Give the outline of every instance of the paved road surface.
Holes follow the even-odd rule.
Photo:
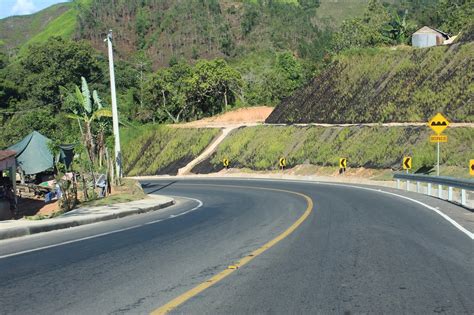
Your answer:
[[[67,230],[0,242],[0,314],[95,314],[148,313],[204,282],[287,230],[305,211],[308,202],[302,196],[280,191],[256,189],[252,187],[290,190],[307,195],[314,201],[314,209],[295,231],[275,245],[213,286],[186,301],[173,311],[177,313],[322,313],[457,313],[474,314],[474,242],[437,214],[412,202],[376,192],[332,185],[254,180],[182,180],[175,182],[171,179],[145,183],[146,191],[195,199],[178,198],[177,205],[160,211]]]

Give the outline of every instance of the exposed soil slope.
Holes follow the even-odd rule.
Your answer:
[[[251,107],[241,108],[224,113],[219,115],[206,118],[199,120],[181,124],[173,125],[171,126],[175,127],[192,127],[194,128],[216,126],[235,125],[244,124],[263,123],[273,110],[273,107],[265,106],[257,106]]]

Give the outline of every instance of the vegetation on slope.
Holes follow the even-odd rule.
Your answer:
[[[430,131],[428,127],[368,127],[364,126],[342,127],[324,127],[310,126],[306,127],[288,126],[258,126],[238,129],[230,134],[218,147],[216,152],[210,159],[197,166],[192,172],[210,172],[222,169],[222,159],[226,158],[230,160],[230,166],[234,168],[249,168],[255,170],[273,170],[279,168],[278,161],[280,157],[285,157],[289,167],[301,164],[310,164],[322,166],[337,166],[340,158],[348,158],[348,167],[385,168],[400,169],[403,156],[411,156],[413,160],[413,169],[416,170],[424,166],[431,167],[436,164],[436,144],[429,142]],[[446,132],[450,142],[441,144],[441,164],[448,166],[454,166],[467,168],[469,158],[473,151],[474,135],[472,128],[448,128]]]
[[[29,41],[48,27],[50,22],[54,20],[70,9],[71,5],[70,3],[63,3],[54,5],[34,14],[25,16],[14,16],[3,19],[0,20],[0,38],[4,45],[0,45],[0,50],[12,55]],[[56,25],[54,32],[61,32],[62,28],[60,25]]]
[[[390,49],[353,49],[339,55],[331,66],[305,86],[280,103],[265,122],[272,123],[302,123],[307,122],[350,123],[408,121],[419,122],[426,121],[437,112],[445,113],[450,121],[462,122],[474,122],[474,105],[473,101],[474,89],[474,42],[425,49],[399,48],[394,50]]]
[[[219,129],[196,129],[174,128],[165,126],[149,125],[145,125],[137,128],[134,127],[122,129],[121,133],[124,173],[129,176],[143,175],[176,174],[179,168],[183,167],[202,152],[219,132]]]

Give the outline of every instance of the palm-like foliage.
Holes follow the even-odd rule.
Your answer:
[[[96,121],[99,133],[98,135],[99,143],[99,156],[102,157],[104,142],[104,133],[108,123],[102,118],[108,118],[112,117],[112,111],[108,108],[103,107],[101,99],[100,99],[96,90],[93,91],[91,95],[86,79],[81,76],[81,89],[76,85],[74,94],[68,94],[71,100],[73,105],[71,109],[72,113],[67,114],[67,117],[78,121],[82,134],[84,142],[89,154],[91,161],[95,161],[96,153],[96,147],[94,137],[92,131],[92,124]],[[81,121],[85,127],[82,127]]]

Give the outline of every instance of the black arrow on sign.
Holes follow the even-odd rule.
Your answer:
[[[410,158],[406,158],[404,164],[406,168],[410,168],[409,164],[410,160]]]

